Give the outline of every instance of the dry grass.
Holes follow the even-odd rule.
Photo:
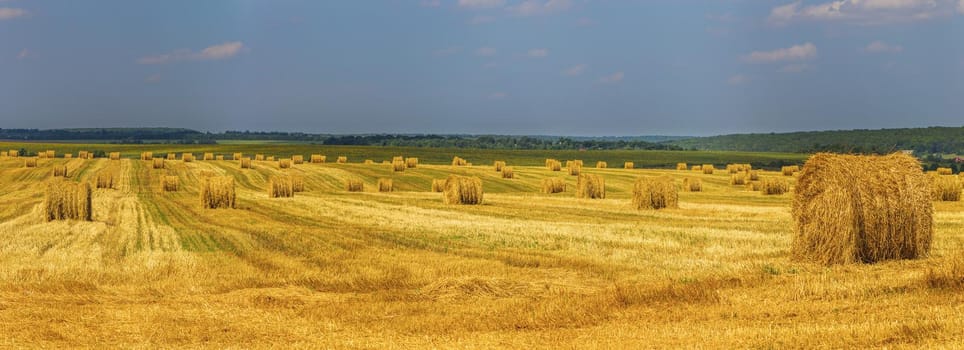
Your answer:
[[[400,159],[395,159],[397,160],[393,160],[391,166],[393,171],[396,172],[401,172],[405,171],[407,167],[405,161]]]
[[[450,175],[445,182],[443,193],[443,202],[447,204],[482,205],[483,195],[482,180],[477,177],[470,177],[454,175]]]
[[[67,177],[68,175],[68,169],[66,165],[64,164],[57,164],[53,166],[53,177]]]
[[[152,168],[155,169],[164,169],[165,167],[165,159],[163,158],[156,158],[152,159]]]
[[[386,178],[379,178],[377,183],[377,187],[379,192],[391,192],[394,190],[393,181],[392,179]]]
[[[702,192],[702,183],[701,179],[697,178],[684,178],[682,187],[684,191],[691,192]]]
[[[206,176],[200,178],[200,188],[199,195],[202,207],[205,209],[232,209],[236,207],[236,198],[235,179],[230,176]]]
[[[120,176],[117,168],[110,167],[101,171],[97,173],[95,181],[95,187],[98,189],[115,189],[119,181]]]
[[[494,171],[499,172],[501,172],[504,167],[506,166],[506,162],[504,161],[494,161]]]
[[[409,168],[417,168],[419,163],[419,159],[416,157],[410,157],[405,159],[406,167]]]
[[[678,190],[672,178],[667,176],[662,176],[658,177],[646,177],[637,179],[634,184],[632,195],[632,206],[636,209],[651,209],[678,208]]]
[[[195,159],[193,154],[191,153],[182,153],[182,154],[181,158],[183,162],[193,162],[194,160]]]
[[[689,168],[687,164],[688,163],[677,163],[676,168],[676,170],[681,171],[688,170]]]
[[[576,184],[576,198],[595,199],[604,199],[606,195],[605,182],[602,176],[593,174],[582,174],[578,176]]]
[[[121,153],[119,152],[110,152],[109,155],[109,159],[112,160],[120,160],[121,156]]]
[[[468,164],[466,160],[457,156],[454,156],[452,162],[451,161],[452,166],[467,166]]]
[[[560,193],[565,192],[566,186],[565,179],[561,178],[543,178],[541,181],[541,192],[548,194]]]
[[[747,182],[747,178],[746,174],[741,172],[742,173],[733,173],[730,178],[730,185],[739,186],[744,186]]]
[[[289,159],[281,159],[278,161],[278,165],[280,169],[287,169],[291,168],[291,160]]]
[[[291,176],[285,175],[276,175],[270,177],[268,183],[268,198],[287,198],[294,197],[295,193]]]
[[[71,220],[92,221],[92,195],[90,185],[85,182],[79,183],[61,180],[54,180],[47,184],[43,205],[44,209],[44,216],[46,221],[65,220]]]
[[[964,250],[959,250],[957,254],[943,259],[927,268],[924,277],[924,282],[928,288],[949,290],[957,292],[964,292]]]
[[[781,178],[775,177],[766,177],[759,181],[760,189],[761,193],[765,195],[781,195],[790,191],[790,183],[786,180]]]
[[[161,177],[161,187],[162,191],[167,192],[177,192],[179,189],[179,180],[178,176],[174,175],[166,175]]]
[[[149,161],[153,160],[153,152],[142,152],[140,156],[140,159],[143,161]]]
[[[0,157],[3,157],[4,158],[9,156],[9,152],[7,151],[0,151]]]
[[[25,158],[24,161],[24,167],[27,168],[36,168],[38,165],[38,158],[30,157],[32,158]]]
[[[336,160],[336,163],[340,164],[344,164],[348,162],[348,160],[347,156],[338,156]]]
[[[938,167],[936,170],[937,174],[940,175],[951,175],[953,174],[953,170],[951,168],[943,167]]]
[[[440,193],[444,191],[445,185],[445,179],[433,179],[432,182],[431,187],[431,191],[433,192]]]
[[[823,264],[833,264],[862,262],[869,263],[893,259],[912,259],[928,255],[933,237],[933,209],[930,199],[928,180],[916,158],[902,153],[897,153],[885,156],[865,156],[818,153],[809,158],[798,180],[792,207],[792,214],[796,224],[791,253],[796,258]]]
[[[292,160],[293,164],[297,165],[302,164],[304,163],[304,159],[303,155],[294,155],[293,157],[292,155]]]
[[[346,191],[351,192],[364,192],[364,182],[360,178],[354,177],[350,177],[345,180],[345,187]]]
[[[596,166],[597,169],[604,169],[608,168],[608,163],[604,161],[597,161]]]
[[[513,179],[514,177],[514,171],[513,167],[507,167],[509,166],[502,168],[501,173],[501,177],[504,179]]]
[[[312,154],[309,159],[311,164],[318,164],[325,163],[326,161],[326,156],[324,155],[316,154]]]
[[[714,174],[715,170],[715,168],[713,164],[703,164],[701,167],[701,172],[702,170],[703,174],[707,174],[711,175]]]
[[[960,201],[962,192],[962,182],[957,177],[949,176],[931,176],[931,199],[938,201]]]

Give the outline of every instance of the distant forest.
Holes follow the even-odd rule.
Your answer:
[[[810,153],[824,151],[843,153],[888,153],[900,150],[912,150],[919,155],[950,154],[964,154],[964,127],[931,127],[921,128],[801,132],[758,134],[738,134],[692,138],[667,142],[686,149],[729,151],[757,151]]]

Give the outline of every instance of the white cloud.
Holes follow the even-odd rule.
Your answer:
[[[599,78],[599,82],[604,83],[615,83],[623,81],[625,76],[623,72],[618,72]]]
[[[836,0],[828,2],[818,3],[811,5],[804,5],[802,1],[796,1],[788,4],[774,7],[771,11],[767,21],[772,24],[783,25],[796,21],[839,21],[858,24],[881,24],[907,22],[931,19],[952,14],[955,0]]]
[[[504,92],[494,92],[489,95],[489,99],[498,100],[504,99],[508,97],[508,94]]]
[[[160,81],[161,79],[161,74],[159,73],[155,73],[145,78],[145,82],[150,83],[155,83]]]
[[[546,49],[540,48],[533,48],[535,49],[530,49],[525,55],[531,58],[543,58],[548,56],[550,52]]]
[[[784,61],[794,61],[807,60],[816,57],[817,53],[817,49],[815,45],[809,42],[807,43],[793,46],[789,48],[785,48],[768,51],[755,51],[743,57],[745,61],[753,63],[770,63]]]
[[[730,85],[740,85],[745,84],[749,80],[747,76],[740,74],[739,74],[731,76],[726,82]]]
[[[490,8],[501,7],[505,5],[505,0],[458,0],[458,4],[460,7],[471,8]]]
[[[879,40],[869,43],[864,49],[865,52],[872,53],[897,53],[903,51],[903,47],[899,45],[892,45]]]
[[[17,58],[18,59],[22,60],[27,58],[32,55],[32,52],[29,50],[25,48],[18,53]]]
[[[507,7],[508,13],[518,16],[535,16],[544,15],[564,11],[571,7],[571,0],[526,0],[516,5]]]
[[[447,55],[451,55],[459,53],[461,51],[461,47],[455,46],[451,46],[453,47],[448,47],[440,49],[434,51],[433,54],[441,56]]]
[[[20,17],[25,16],[29,13],[27,11],[19,8],[0,8],[0,20],[14,19]]]
[[[801,63],[796,63],[790,64],[781,67],[779,71],[783,73],[800,73],[811,70],[812,66],[809,64]]]
[[[497,52],[498,51],[494,48],[490,47],[481,47],[476,50],[476,54],[482,56],[494,56]]]
[[[239,41],[235,41],[212,46],[205,48],[199,52],[194,52],[187,49],[181,49],[168,53],[159,55],[142,57],[136,61],[140,64],[163,64],[182,61],[220,60],[229,58],[234,56],[241,52],[244,47],[243,43]]]
[[[585,71],[588,66],[585,64],[579,64],[568,68],[563,71],[563,74],[569,76],[576,76],[581,75]]]

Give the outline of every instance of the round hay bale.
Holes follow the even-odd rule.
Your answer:
[[[483,195],[482,181],[477,177],[470,177],[451,175],[446,179],[443,194],[443,200],[445,204],[460,204],[477,205],[482,203]]]
[[[640,178],[635,181],[632,196],[632,204],[635,209],[649,209],[678,208],[678,194],[677,189],[672,178],[665,176],[659,177]]]
[[[564,192],[566,188],[565,180],[562,178],[545,178],[541,180],[541,189],[542,193],[551,194]]]
[[[605,181],[601,176],[593,174],[583,174],[578,176],[576,186],[576,198],[599,199],[604,199],[606,194],[605,189]]]
[[[795,221],[795,231],[791,252],[795,258],[828,265],[859,262],[868,263],[892,259],[911,259],[926,256],[930,248],[933,234],[933,211],[928,180],[916,158],[902,153],[880,156],[841,155],[825,153],[819,153],[809,157],[799,177],[792,206],[792,215]]]

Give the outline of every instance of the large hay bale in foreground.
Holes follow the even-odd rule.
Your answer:
[[[632,203],[634,208],[639,209],[649,209],[678,208],[678,192],[672,178],[664,176],[660,177],[650,177],[637,179],[634,184],[632,196]]]
[[[73,220],[92,221],[92,198],[90,185],[85,182],[81,183],[59,180],[48,183],[46,190],[44,204],[45,221],[64,220]]]
[[[179,178],[176,176],[168,176],[166,175],[161,177],[161,187],[164,192],[177,192],[179,189]]]
[[[792,215],[795,221],[795,233],[790,253],[796,258],[826,264],[863,262],[868,263],[892,259],[912,259],[925,256],[930,248],[933,232],[933,212],[928,181],[917,159],[909,155],[898,153],[885,156],[865,156],[819,153],[809,157],[798,180],[792,207]]]
[[[432,182],[432,187],[431,185],[432,192],[436,192],[439,193],[444,191],[445,183],[446,179],[433,179]]]
[[[702,183],[701,179],[697,178],[685,178],[683,181],[683,190],[690,192],[702,192]]]
[[[513,167],[505,166],[507,167],[502,168],[501,173],[502,178],[505,179],[513,179],[514,177],[514,171]]]
[[[931,187],[932,199],[936,201],[961,201],[962,183],[958,178],[951,176],[939,176],[932,176],[932,182]]]
[[[268,188],[268,198],[287,198],[294,197],[295,190],[294,192],[292,177],[285,175],[277,175],[269,177]]]
[[[601,176],[592,174],[583,174],[578,176],[576,186],[576,198],[597,199],[605,199],[605,184],[604,180]]]
[[[202,208],[209,209],[218,209],[220,208],[231,209],[235,208],[236,202],[235,179],[230,176],[204,176],[200,178],[201,182],[200,191],[200,197]]]
[[[393,181],[392,179],[384,178],[379,178],[377,184],[379,193],[380,192],[391,192],[394,190]]]
[[[565,191],[566,187],[565,180],[562,178],[544,178],[541,182],[541,191],[547,194],[560,193]]]
[[[774,177],[767,177],[759,181],[760,185],[760,191],[765,195],[781,195],[787,192],[789,192],[790,188],[789,182],[786,179]]]
[[[360,192],[364,191],[364,184],[362,180],[358,178],[354,177],[346,178],[346,190],[349,192]]]
[[[446,204],[456,204],[477,205],[482,203],[483,197],[483,192],[482,181],[477,177],[470,177],[454,175],[450,175],[445,182],[443,194],[443,202]]]

